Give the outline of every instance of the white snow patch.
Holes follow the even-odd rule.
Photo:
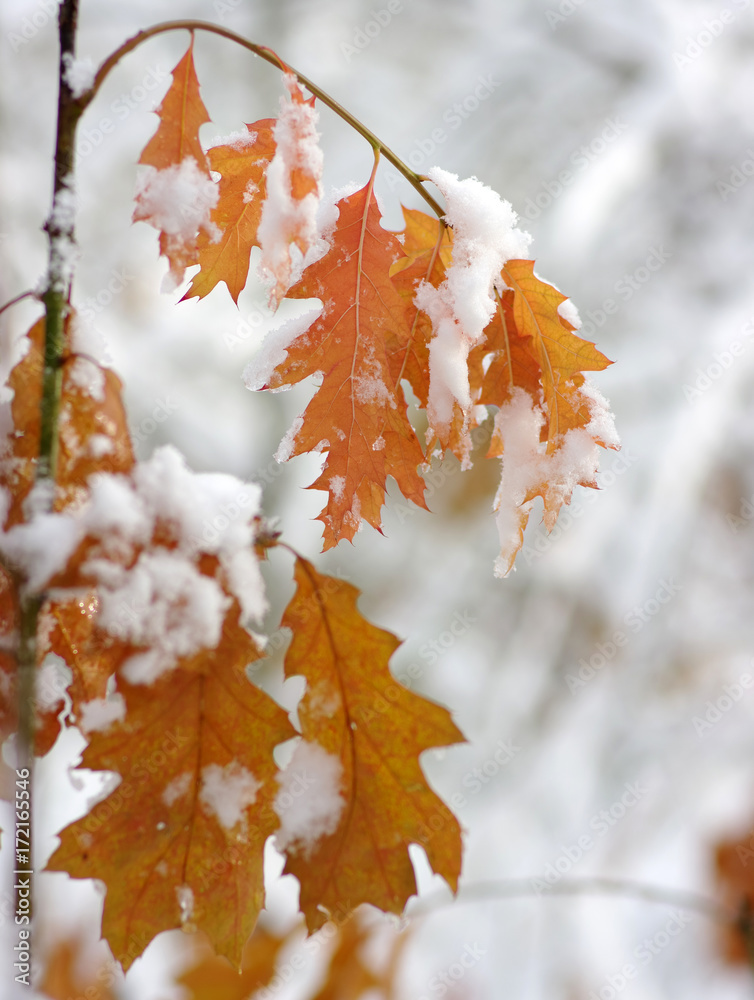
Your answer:
[[[78,249],[73,240],[66,232],[52,237],[50,243],[50,261],[47,282],[51,290],[61,293],[67,293],[72,281],[75,267],[80,255]]]
[[[337,756],[329,753],[320,744],[302,740],[296,747],[286,769],[276,776],[280,789],[272,806],[282,822],[275,836],[276,847],[280,852],[301,853],[308,858],[319,839],[333,833],[337,828],[346,803],[342,793],[343,765]]]
[[[543,411],[523,389],[516,387],[509,402],[498,411],[495,418],[495,433],[503,440],[502,476],[493,507],[497,514],[496,520],[502,551],[495,564],[495,576],[506,576],[511,556],[519,547],[522,516],[531,510],[534,501],[524,499],[531,488],[547,482],[546,496],[550,505],[569,502],[574,488],[581,482],[594,483],[599,463],[600,447],[593,438],[598,427],[606,434],[601,439],[607,444],[617,443],[612,417],[602,396],[591,385],[585,395],[594,418],[587,427],[568,430],[557,449],[548,455],[545,444],[540,442],[540,430],[545,419]],[[553,511],[545,513],[545,525],[548,531],[554,527],[557,516]]]
[[[77,205],[77,201],[73,183],[73,177],[69,175],[65,179],[61,188],[55,193],[50,220],[50,225],[53,230],[71,231],[74,227]]]
[[[29,521],[37,516],[52,512],[55,493],[55,483],[50,479],[45,478],[36,481],[23,502],[22,507],[25,519]]]
[[[300,415],[295,418],[291,427],[281,441],[274,456],[275,461],[281,464],[289,460],[293,452],[296,437],[303,425],[303,415]]]
[[[224,616],[230,602],[217,581],[200,573],[192,559],[178,552],[159,548],[152,551],[141,552],[135,565],[130,569],[105,560],[90,560],[83,568],[100,580],[100,624],[106,629],[137,646],[149,647],[147,652],[134,655],[123,663],[122,674],[132,684],[149,684],[174,667],[178,659],[193,655],[202,649],[215,648],[220,640]]]
[[[191,920],[193,914],[195,901],[193,890],[187,885],[176,886],[175,893],[181,912],[181,923],[184,924]]]
[[[321,182],[323,155],[318,143],[319,135],[317,131],[318,113],[310,104],[292,98],[300,92],[295,75],[285,74],[283,79],[291,98],[281,100],[281,111],[274,127],[275,153],[266,173],[267,193],[263,206],[258,232],[262,253],[258,271],[270,286],[270,304],[278,305],[290,285],[294,270],[292,252],[295,245],[301,261],[320,239],[318,224],[318,210],[322,192]],[[295,198],[293,188],[294,172],[311,180],[315,189],[301,198]]]
[[[92,59],[88,57],[77,59],[69,52],[63,54],[64,78],[74,97],[79,98],[93,86],[95,75],[95,67]]]
[[[570,298],[568,298],[559,304],[557,312],[577,330],[581,328],[582,322],[577,308]]]
[[[104,402],[105,396],[105,377],[103,371],[95,364],[87,358],[79,356],[74,359],[73,364],[68,367],[67,372],[68,377],[72,384],[99,402]]]
[[[137,186],[137,205],[133,219],[148,221],[167,236],[167,248],[170,253],[180,253],[192,246],[199,230],[203,229],[214,242],[218,241],[223,233],[210,219],[210,213],[217,203],[219,195],[219,187],[199,166],[193,157],[187,156],[181,163],[159,170],[151,166],[146,166]]]
[[[244,809],[255,803],[257,794],[262,785],[251,772],[235,760],[224,766],[214,764],[208,765],[202,769],[202,786],[199,796],[200,802],[208,813],[215,816],[223,827],[230,830],[242,821]]]
[[[509,259],[527,257],[531,236],[515,227],[519,218],[509,203],[475,177],[459,180],[458,176],[434,166],[427,174],[445,196],[447,207],[445,219],[453,228],[453,259],[443,282],[436,288],[423,281],[415,296],[415,304],[430,317],[434,336],[430,344],[430,381],[428,407],[430,426],[443,437],[447,436],[453,416],[454,402],[458,403],[466,418],[464,437],[469,438],[463,464],[467,467],[471,448],[468,426],[468,414],[471,404],[469,391],[467,357],[471,346],[479,341],[495,310],[494,287],[500,280],[500,272]]]
[[[164,804],[169,807],[173,805],[176,801],[186,795],[190,789],[192,778],[192,773],[188,771],[179,775],[170,782],[164,789],[161,797]]]
[[[88,447],[90,455],[95,459],[99,459],[111,453],[115,450],[115,443],[111,438],[104,434],[94,434],[89,437]]]
[[[113,360],[105,340],[100,331],[95,328],[92,323],[85,319],[81,313],[75,312],[71,318],[70,330],[72,353],[87,356],[94,362],[102,366],[111,365]]]
[[[116,692],[105,698],[96,699],[80,704],[80,715],[77,721],[77,726],[83,734],[87,735],[91,732],[103,732],[110,728],[114,722],[124,720],[126,713],[126,702],[120,693]]]
[[[333,689],[326,682],[311,688],[307,693],[307,711],[314,716],[320,716],[331,719],[342,705],[342,699],[337,691]]]
[[[48,712],[54,710],[63,700],[66,716],[70,709],[71,703],[67,688],[72,678],[72,672],[63,659],[55,653],[48,653],[37,673],[35,694],[38,708],[43,712]],[[1,692],[8,696],[10,691]]]
[[[285,361],[289,347],[313,325],[322,312],[322,304],[320,303],[300,315],[286,320],[269,331],[257,353],[244,370],[243,377],[246,387],[253,391],[265,388],[272,377],[274,370]],[[278,391],[290,389],[289,384],[276,387]]]
[[[252,130],[248,130],[242,131],[234,131],[225,136],[216,136],[212,138],[207,148],[213,148],[221,146],[229,146],[240,151],[253,144],[257,140],[258,133]]]
[[[128,661],[136,677],[169,668],[177,655],[189,655],[203,646],[217,646],[227,602],[219,583],[200,573],[194,564],[198,552],[217,556],[229,589],[238,599],[244,615],[259,620],[266,610],[263,582],[254,550],[256,531],[255,519],[260,512],[261,490],[257,484],[245,484],[232,475],[213,473],[193,474],[176,448],[165,446],[156,450],[148,461],[136,465],[131,476],[100,474],[90,478],[91,498],[79,517],[87,533],[101,540],[103,553],[126,562],[134,547],[148,544],[158,521],[168,524],[178,547],[141,554],[131,569],[104,559],[92,558],[86,566],[103,587],[101,620],[105,626],[138,645],[153,645],[160,655]]]
[[[336,475],[331,477],[329,484],[329,491],[334,500],[341,501],[343,497],[345,485],[345,477]]]
[[[30,521],[16,525],[0,535],[0,551],[6,560],[23,573],[28,589],[33,592],[41,591],[53,575],[63,570],[70,556],[76,548],[83,535],[80,524],[71,515],[59,513],[34,515]]]
[[[614,416],[611,411],[608,401],[596,387],[591,382],[586,376],[584,383],[579,390],[580,394],[587,398],[591,419],[585,430],[594,437],[603,442],[606,446],[616,448],[620,447],[620,440],[615,427]]]

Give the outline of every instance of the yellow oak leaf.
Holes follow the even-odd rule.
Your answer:
[[[277,843],[287,851],[286,871],[295,874],[301,884],[300,905],[311,931],[321,927],[332,914],[346,915],[364,901],[390,912],[400,913],[416,886],[408,849],[411,843],[423,845],[433,869],[456,890],[461,864],[461,830],[455,817],[428,785],[418,762],[423,750],[464,741],[447,710],[415,694],[394,681],[387,663],[400,643],[393,635],[368,623],[357,610],[358,591],[348,583],[319,574],[307,560],[297,558],[295,570],[297,589],[282,622],[294,632],[285,663],[286,676],[304,675],[308,685],[298,709],[304,748],[281,775],[281,793],[275,805],[282,819]],[[309,776],[310,788],[300,791],[301,773]]]

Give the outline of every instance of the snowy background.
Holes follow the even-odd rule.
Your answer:
[[[157,21],[183,15],[216,21],[272,48],[342,102],[417,170],[439,165],[462,176],[475,175],[511,201],[532,236],[538,272],[569,294],[581,311],[585,334],[617,364],[593,379],[612,403],[624,451],[606,454],[601,492],[582,491],[549,539],[534,517],[514,574],[502,582],[491,575],[498,542],[490,508],[499,467],[491,461],[463,474],[452,459],[436,465],[430,477],[430,516],[394,496],[385,513],[385,538],[366,528],[355,540],[319,557],[321,494],[304,491],[319,463],[302,458],[278,468],[271,455],[312,389],[253,396],[240,379],[266,328],[262,291],[250,281],[237,312],[223,286],[198,304],[159,294],[164,270],[150,226],[130,226],[137,157],[156,124],[152,114],[188,41],[185,32],[152,40],[122,62],[82,121],[79,133],[80,262],[73,302],[92,313],[122,378],[141,457],[172,441],[196,470],[219,470],[262,483],[266,512],[278,515],[285,538],[325,571],[345,577],[364,591],[360,609],[373,621],[407,639],[391,665],[396,675],[450,708],[470,744],[422,759],[431,783],[447,801],[460,793],[466,845],[463,882],[540,877],[559,862],[568,877],[605,875],[714,894],[713,845],[722,837],[744,835],[754,820],[754,689],[748,689],[707,728],[694,722],[754,668],[754,380],[754,258],[751,220],[754,215],[754,18],[748,1],[600,0],[402,0],[384,28],[360,35],[383,5],[353,0],[196,0],[82,1],[78,54],[99,62],[126,37]],[[569,1000],[605,995],[626,962],[639,970],[620,993],[627,1000],[667,998],[736,1000],[753,995],[750,975],[721,964],[714,926],[697,913],[673,936],[662,934],[673,911],[642,900],[538,896],[443,906],[421,923],[405,956],[400,1000],[441,995],[431,983],[469,948],[484,952],[458,985],[463,996]],[[36,284],[45,266],[56,94],[56,31],[49,0],[4,0],[0,15],[0,303]],[[281,79],[271,68],[216,37],[200,36],[194,57],[214,126],[205,126],[206,141],[276,112]],[[54,848],[54,831],[82,812],[93,782],[77,790],[66,772],[83,743],[70,731],[40,771],[45,830],[37,867]],[[327,186],[366,181],[372,164],[368,145],[326,110],[320,116]],[[164,935],[120,987],[124,998],[180,997],[168,980],[182,960],[180,935]],[[98,896],[90,885],[44,874],[37,880],[47,922],[97,921]],[[422,205],[387,163],[377,181],[389,226],[400,227],[399,203]],[[271,632],[292,589],[290,558],[277,551],[268,573]],[[282,923],[296,911],[296,887],[270,852],[270,906]],[[1,317],[1,364],[37,312],[26,302]],[[262,682],[287,707],[296,701],[273,658]],[[422,892],[444,891],[415,853]],[[563,853],[586,834],[591,846],[570,863]],[[642,962],[636,949],[653,939],[669,942]]]

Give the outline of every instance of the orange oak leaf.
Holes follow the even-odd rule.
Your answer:
[[[66,319],[59,427],[58,452],[54,501],[54,509],[59,510],[80,502],[85,494],[88,476],[97,471],[126,472],[133,465],[133,453],[122,396],[122,384],[116,373],[75,350],[76,313],[72,311]],[[11,447],[0,458],[0,482],[10,493],[10,504],[5,523],[6,530],[25,519],[23,505],[34,483],[40,444],[40,412],[45,329],[45,321],[42,317],[27,333],[28,347],[22,359],[12,368],[7,385],[14,395],[10,405],[14,435],[9,440]]]
[[[109,962],[101,962],[99,968],[90,963],[82,963],[83,942],[80,938],[71,937],[56,941],[47,957],[38,987],[40,994],[53,1000],[69,1000],[73,997],[83,996],[95,1000],[115,1000],[115,995],[109,987],[115,978]]]
[[[209,148],[208,155],[211,169],[220,174],[217,204],[210,213],[210,230],[198,234],[196,262],[201,267],[195,276],[183,298],[204,297],[221,281],[225,282],[235,303],[247,281],[251,249],[258,244],[258,232],[266,190],[266,174],[275,153],[275,141],[273,135],[274,119],[265,119],[246,126],[249,133],[229,143]]]
[[[324,549],[328,549],[342,539],[352,540],[363,519],[379,530],[387,477],[392,475],[405,497],[425,509],[424,482],[416,471],[424,455],[406,413],[406,401],[392,371],[386,345],[392,340],[411,337],[406,325],[404,301],[389,277],[389,268],[402,250],[395,236],[380,227],[378,207],[373,193],[374,170],[366,186],[339,203],[340,213],[330,252],[306,269],[300,281],[287,294],[292,298],[321,298],[324,308],[311,327],[288,345],[286,358],[275,367],[262,389],[295,384],[312,375],[321,374],[322,383],[278,454],[283,459],[313,451],[329,452],[322,473],[310,488],[328,491],[328,503],[319,516],[324,525]]]
[[[374,990],[380,990],[381,995],[386,995],[382,988],[389,989],[392,984],[394,968],[389,958],[378,974],[364,963],[363,956],[364,947],[370,940],[370,927],[356,916],[355,918],[339,924],[337,946],[331,957],[325,980],[320,989],[312,996],[312,1000],[338,1000],[343,997],[347,997],[351,1000],[357,1000],[367,993],[374,996]]]
[[[414,298],[418,285],[424,281],[436,287],[442,283],[452,259],[452,230],[438,219],[420,211],[403,208],[406,227],[400,235],[405,256],[394,263],[390,270],[393,281],[406,302],[406,320],[412,334],[407,338],[393,338],[388,345],[392,366],[397,381],[406,377],[422,407],[427,409],[430,375],[429,344],[432,337],[432,325],[428,315],[415,305]],[[468,468],[468,431],[479,424],[473,411],[469,417],[455,401],[452,418],[446,432],[437,437],[428,432],[428,455],[438,443],[441,449],[448,449]],[[483,361],[488,348],[481,342],[472,346],[467,358],[470,395],[473,404],[478,401],[484,372]]]
[[[547,422],[548,451],[552,451],[557,445],[559,437],[572,427],[581,426],[586,413],[580,407],[574,408],[571,393],[582,384],[574,385],[572,380],[581,372],[602,370],[612,363],[591,343],[574,334],[574,328],[558,311],[558,307],[568,298],[555,288],[545,282],[534,273],[534,260],[509,260],[502,272],[503,282],[514,293],[511,311],[518,336],[531,338],[530,354],[538,361]]]
[[[202,101],[193,59],[194,36],[192,32],[188,49],[172,72],[172,83],[165,97],[156,112],[160,118],[159,127],[142,152],[139,163],[161,170],[182,162],[187,157],[193,158],[200,167],[206,167],[206,159],[198,137],[200,126],[210,121],[207,110]]]
[[[541,369],[538,359],[533,355],[530,338],[518,332],[512,310],[513,292],[506,290],[501,293],[495,292],[496,311],[485,333],[485,347],[489,355],[489,364],[483,378],[479,403],[500,407],[510,400],[515,386],[524,389],[534,399],[539,398],[541,387]]]
[[[263,851],[266,838],[276,829],[270,803],[277,790],[272,750],[294,734],[283,710],[246,678],[245,667],[260,656],[254,642],[239,623],[239,605],[234,601],[228,610],[218,646],[196,654],[150,685],[131,685],[121,678],[118,685],[126,710],[122,718],[101,731],[93,731],[81,762],[85,768],[115,771],[123,778],[112,794],[60,834],[61,842],[47,868],[67,872],[74,878],[100,878],[107,887],[102,930],[116,958],[127,968],[136,956],[128,944],[135,939],[146,943],[163,930],[180,927],[204,930],[218,954],[227,956],[236,968],[263,903]]]
[[[392,264],[390,273],[393,283],[403,298],[406,315],[404,327],[392,331],[387,346],[391,373],[397,384],[403,378],[407,379],[421,406],[426,409],[429,389],[429,355],[428,346],[432,333],[430,318],[414,304],[414,296],[418,282],[427,281],[434,285],[440,284],[450,263],[452,250],[451,231],[437,219],[417,210],[404,208],[405,229],[399,235],[403,255]],[[408,336],[402,335],[405,328],[409,330]]]
[[[286,676],[304,675],[308,685],[298,708],[303,740],[281,778],[281,794],[275,803],[282,820],[276,843],[287,855],[286,871],[295,874],[301,885],[300,906],[311,932],[323,925],[332,914],[346,915],[364,901],[398,914],[417,887],[407,848],[412,843],[423,845],[433,869],[445,878],[455,892],[461,864],[461,832],[456,818],[426,783],[418,759],[423,750],[464,741],[446,709],[412,693],[393,680],[387,663],[400,642],[392,634],[368,623],[357,610],[358,591],[348,583],[319,574],[305,559],[297,558],[295,570],[297,589],[282,622],[294,632],[285,663]],[[287,804],[302,773],[309,776],[308,801]]]
[[[732,964],[750,964],[752,941],[754,937],[752,918],[754,911],[754,867],[750,864],[754,858],[754,832],[750,832],[739,839],[733,839],[720,842],[715,846],[715,864],[717,876],[722,888],[722,901],[731,913],[731,922],[721,928],[720,944],[725,960]]]
[[[62,384],[58,423],[58,454],[53,506],[58,512],[80,507],[88,493],[87,479],[96,472],[126,472],[133,466],[133,455],[121,393],[121,383],[115,373],[75,350],[75,312],[66,319]],[[27,333],[27,351],[11,372],[7,384],[13,393],[10,408],[14,432],[0,461],[0,483],[6,490],[10,500],[5,531],[27,520],[24,504],[34,483],[39,448],[44,334],[44,319],[40,319]],[[114,671],[99,646],[86,657],[83,649],[90,644],[92,630],[91,599],[79,596],[69,601],[60,596],[43,604],[37,639],[37,657],[40,668],[48,652],[60,654],[73,673],[69,692],[75,712],[81,702],[104,696],[107,677]],[[16,664],[11,651],[15,642],[17,615],[15,583],[4,569],[0,583],[0,626],[7,645],[0,659],[0,671],[7,677],[0,696],[0,731],[6,735],[16,727]],[[63,706],[64,685],[54,669],[44,669],[38,674],[35,750],[41,757],[51,748],[60,730],[58,715]]]
[[[301,925],[297,922],[286,935],[278,936],[258,923],[243,949],[239,973],[226,959],[216,955],[206,942],[198,943],[196,962],[178,977],[177,983],[188,991],[188,1000],[246,1000],[264,987],[269,985],[275,974],[277,959],[282,947],[288,943],[294,934],[300,931]]]
[[[4,742],[17,728],[18,713],[17,704],[17,674],[16,659],[12,652],[17,641],[19,622],[18,593],[14,582],[9,572],[0,566],[0,744]],[[0,798],[10,797],[12,793],[10,785],[6,780],[6,768],[0,765]]]
[[[202,101],[193,60],[194,37],[192,32],[189,48],[172,72],[172,83],[157,112],[161,120],[157,130],[145,147],[139,161],[147,170],[139,185],[133,221],[147,221],[160,230],[160,252],[168,258],[173,288],[180,283],[187,267],[196,262],[196,241],[198,229],[215,234],[208,221],[208,213],[217,200],[217,192],[208,170],[207,160],[199,140],[199,128],[211,120]]]

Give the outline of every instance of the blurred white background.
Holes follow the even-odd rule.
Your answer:
[[[549,539],[534,516],[515,573],[502,582],[491,575],[497,541],[491,507],[499,464],[490,461],[463,475],[451,459],[434,466],[427,513],[410,508],[395,491],[384,516],[385,538],[367,528],[355,540],[319,557],[321,494],[301,489],[314,479],[318,461],[299,458],[279,468],[271,456],[312,389],[253,396],[240,375],[262,340],[262,324],[239,329],[239,320],[257,316],[264,293],[251,278],[237,311],[223,285],[200,303],[159,294],[164,270],[152,228],[130,224],[137,158],[157,122],[152,111],[188,41],[186,32],[155,38],[124,59],[80,123],[78,168],[80,261],[73,304],[91,308],[122,379],[141,457],[169,440],[200,470],[220,470],[263,483],[266,511],[279,517],[284,537],[325,571],[340,574],[364,591],[360,609],[373,621],[407,639],[391,666],[400,679],[414,663],[415,689],[451,708],[469,744],[422,758],[429,780],[446,801],[460,791],[466,848],[462,884],[498,878],[541,877],[585,833],[594,845],[572,864],[567,876],[605,875],[715,894],[713,845],[722,837],[745,834],[754,819],[754,689],[749,689],[705,731],[693,722],[754,667],[754,104],[754,19],[748,0],[715,3],[673,0],[405,0],[373,38],[361,33],[384,4],[355,0],[129,0],[82,0],[78,53],[98,63],[126,38],[149,24],[181,16],[219,22],[273,49],[343,103],[416,169],[439,166],[484,181],[510,200],[532,236],[538,272],[569,294],[582,313],[585,334],[617,364],[593,379],[612,404],[624,451],[606,453],[601,492],[581,491]],[[423,921],[406,953],[399,1000],[441,995],[429,983],[470,945],[485,951],[458,985],[463,997],[571,1000],[610,994],[610,981],[671,918],[669,908],[631,899],[531,897],[446,906]],[[0,21],[0,303],[35,285],[44,271],[56,103],[57,40],[52,2],[3,0]],[[736,1000],[752,995],[751,976],[721,963],[714,926],[697,914],[620,991],[625,1000]],[[221,39],[200,34],[194,51],[203,97],[213,119],[202,134],[206,142],[277,112],[281,81],[275,70]],[[67,772],[83,742],[71,731],[42,768],[40,866],[55,846],[54,831],[84,810],[93,780],[77,791]],[[324,108],[321,125],[326,184],[365,183],[372,165],[369,146]],[[158,939],[120,987],[123,999],[154,1000],[183,995],[168,982],[182,955],[174,933]],[[41,875],[37,883],[48,924],[97,919],[97,891],[60,875]],[[389,226],[400,227],[399,202],[421,208],[415,192],[385,163],[378,182]],[[270,632],[292,592],[290,557],[276,551],[269,566]],[[39,311],[27,301],[1,316],[2,364]],[[295,913],[296,888],[270,855],[270,905],[281,921]],[[639,783],[639,800],[606,830],[592,819]],[[262,684],[289,708],[294,702],[274,657]],[[124,275],[123,288],[105,308],[95,301],[115,273]],[[174,412],[152,433],[143,422],[168,398]],[[491,766],[500,741],[517,749],[505,766]],[[416,853],[422,892],[440,888]],[[448,643],[450,624],[462,619],[469,627]],[[448,138],[432,150],[432,132],[440,127]],[[486,96],[468,111],[482,77]],[[486,784],[472,777],[487,762]]]

